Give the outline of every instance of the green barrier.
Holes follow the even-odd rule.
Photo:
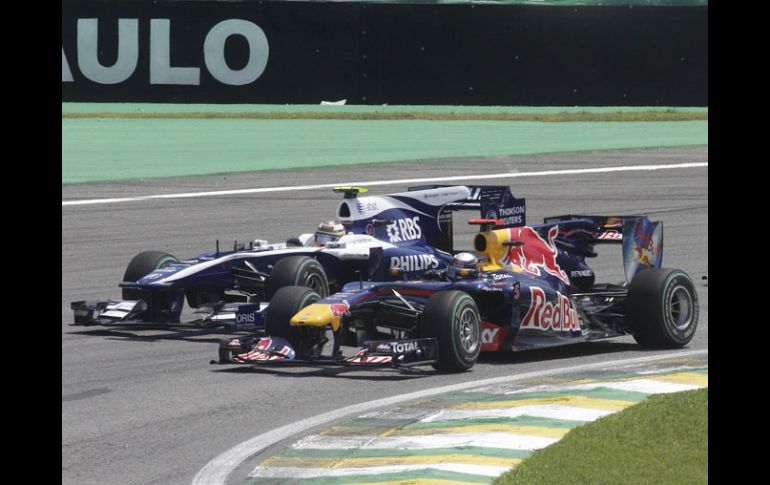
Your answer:
[[[443,158],[515,155],[570,151],[708,144],[708,121],[650,122],[569,122],[557,123],[490,121],[426,121],[410,120],[388,121],[205,119],[62,119],[62,184],[113,180],[210,174],[265,170]]]

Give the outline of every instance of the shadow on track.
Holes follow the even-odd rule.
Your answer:
[[[296,378],[341,378],[353,380],[400,381],[435,376],[436,372],[431,367],[423,368],[367,368],[356,366],[330,366],[306,364],[285,364],[265,365],[227,367],[213,370],[217,373],[250,374],[270,374],[277,377]],[[360,375],[364,372],[368,375]]]
[[[277,377],[296,378],[341,378],[357,380],[395,381],[409,379],[432,377],[452,374],[434,370],[429,366],[405,368],[370,368],[359,366],[331,366],[281,362],[273,364],[259,364],[251,366],[236,365],[222,367],[212,371],[218,373],[249,374],[269,374]],[[555,361],[566,359],[647,350],[634,343],[612,342],[596,342],[552,348],[512,352],[482,353],[476,365],[511,366],[511,372],[515,373],[517,364],[534,363],[544,361]]]
[[[223,333],[221,328],[189,329],[160,329],[156,328],[151,328],[133,329],[117,328],[86,330],[77,331],[68,333],[75,335],[79,335],[99,337],[104,337],[110,340],[143,342],[168,341],[181,341],[194,343],[217,344],[224,338],[233,337],[245,334],[233,333]],[[150,334],[141,334],[137,332],[140,331],[162,331],[166,333]]]
[[[618,353],[632,351],[642,351],[647,350],[635,343],[629,343],[613,341],[592,342],[539,349],[534,349],[516,352],[504,352],[482,353],[477,364],[498,365],[511,365],[547,361],[596,355]]]

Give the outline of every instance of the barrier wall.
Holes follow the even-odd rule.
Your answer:
[[[573,7],[514,5],[326,3],[316,2],[221,2],[141,0],[123,1],[62,0],[62,101],[313,104],[344,99],[350,104],[551,105],[708,106],[708,6],[603,6]]]

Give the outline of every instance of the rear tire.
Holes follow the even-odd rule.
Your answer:
[[[653,268],[640,271],[633,279],[629,286],[626,308],[628,324],[636,341],[642,346],[652,348],[679,348],[688,344],[693,338],[698,322],[699,311],[697,294],[693,281],[685,272],[675,269],[662,269]]]
[[[447,291],[436,293],[429,298],[424,308],[420,330],[420,338],[437,338],[439,350],[439,363],[432,365],[438,370],[449,372],[461,372],[466,371],[473,367],[477,361],[481,350],[481,318],[476,304],[472,297],[463,291]]]
[[[323,267],[317,260],[306,256],[288,256],[277,261],[272,270],[269,276],[266,287],[266,297],[269,302],[279,289],[288,286],[301,286],[311,288],[323,298],[329,296],[329,285],[327,277]]]
[[[178,262],[177,258],[170,254],[158,251],[146,251],[136,255],[129,263],[123,277],[123,281],[131,282],[135,282],[151,272],[172,263]],[[122,288],[122,298],[125,300],[137,300],[141,298],[141,291],[133,288]]]
[[[286,286],[277,290],[270,302],[265,319],[265,331],[267,335],[285,338],[293,346],[297,358],[305,358],[310,356],[313,345],[324,332],[322,330],[307,327],[293,326],[289,324],[290,319],[303,308],[323,298],[318,293],[310,288],[301,286]]]

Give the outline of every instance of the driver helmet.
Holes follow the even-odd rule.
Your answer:
[[[315,234],[315,241],[317,245],[324,245],[330,242],[334,242],[347,233],[343,225],[338,221],[333,220],[320,223]]]
[[[455,255],[451,265],[447,271],[447,276],[452,279],[459,278],[471,278],[478,275],[478,270],[477,266],[478,260],[477,256],[468,252],[462,252]]]

